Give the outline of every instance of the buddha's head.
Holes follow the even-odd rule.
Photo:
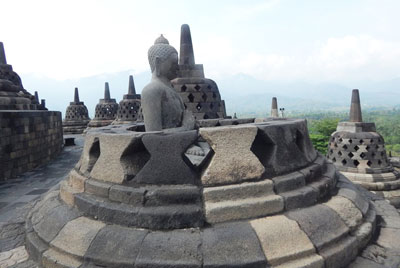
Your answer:
[[[171,80],[177,77],[178,63],[178,54],[176,50],[173,46],[169,45],[169,41],[162,35],[156,39],[154,45],[149,48],[148,53],[148,58],[150,65],[152,73],[160,77],[165,77]]]

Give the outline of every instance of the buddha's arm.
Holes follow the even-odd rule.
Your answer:
[[[146,131],[158,131],[162,130],[162,113],[161,102],[162,98],[161,96],[162,92],[156,89],[147,86],[143,89],[142,96],[142,108],[144,120]]]

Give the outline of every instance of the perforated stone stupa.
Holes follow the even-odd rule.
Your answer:
[[[195,64],[194,53],[189,25],[184,24],[181,28],[181,34],[178,78],[171,81],[174,88],[181,96],[187,109],[192,112],[197,120],[203,119],[226,118],[225,103],[221,98],[217,84],[213,80],[205,78],[202,64]]]
[[[90,120],[88,113],[88,110],[84,103],[80,101],[79,96],[78,88],[75,88],[74,95],[74,101],[70,103],[66,110],[65,118],[63,121],[63,130],[64,134],[81,134],[86,128]]]
[[[115,120],[119,106],[116,102],[116,100],[111,98],[110,95],[109,83],[107,81],[105,84],[104,97],[104,99],[100,99],[98,104],[96,105],[95,110],[95,117],[89,122],[88,126],[91,127],[99,127],[106,126],[110,124]]]
[[[336,131],[332,135],[329,143],[327,156],[346,177],[355,183],[360,185],[373,192],[388,199],[394,205],[400,207],[400,173],[394,169],[390,163],[386,154],[384,139],[376,130],[375,124],[362,122],[362,117],[359,94],[359,91],[355,89],[352,93],[352,96],[349,122],[339,122]]]
[[[306,121],[297,119],[270,120],[257,124],[253,123],[243,124],[237,118],[236,125],[208,127],[197,129],[184,128],[185,119],[156,124],[147,118],[143,124],[123,124],[92,129],[86,133],[84,148],[80,160],[60,187],[37,203],[28,216],[26,242],[30,257],[44,267],[146,267],[150,268],[195,267],[201,268],[234,267],[302,267],[331,268],[346,267],[369,242],[375,231],[376,210],[349,180],[337,173],[333,165],[315,151],[308,136]],[[149,60],[153,74],[151,82],[143,89],[143,111],[157,120],[187,113],[166,78],[173,76],[178,54],[165,38],[159,37],[149,51]],[[151,115],[152,97],[155,104],[165,108]],[[142,131],[150,126],[157,126],[156,131]]]
[[[128,94],[125,94],[119,104],[116,121],[115,123],[129,123],[138,121],[143,121],[143,119],[140,114],[141,100],[141,95],[136,93],[133,76],[131,75],[130,74],[129,79]]]

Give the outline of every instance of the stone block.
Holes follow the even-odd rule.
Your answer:
[[[292,191],[281,193],[280,195],[284,198],[285,206],[285,210],[289,210],[297,208],[306,207],[312,205],[316,203],[318,198],[319,192],[313,188],[308,186],[306,186]]]
[[[140,251],[136,259],[135,267],[140,268],[154,268],[161,267],[159,268],[179,267],[198,268],[202,267],[202,256],[198,249],[200,248],[201,242],[200,233],[194,229],[187,229],[183,230],[175,230],[167,232],[159,232],[161,231],[150,232],[144,239],[141,246]]]
[[[398,253],[400,250],[400,246],[398,242],[399,240],[400,242],[400,231],[399,229],[389,228],[381,228],[379,237],[378,238],[376,242],[376,244],[382,247],[397,251]]]
[[[357,257],[356,260],[349,265],[348,268],[384,268],[386,267],[380,264],[364,258],[362,257]]]
[[[53,249],[49,249],[43,253],[42,261],[42,265],[45,267],[58,268],[66,268],[64,267],[73,268],[79,268],[82,263],[77,259],[73,257],[59,252]]]
[[[132,267],[140,250],[142,241],[148,233],[148,231],[129,228],[113,225],[108,225],[101,230],[91,244],[85,255],[84,259],[96,265],[108,267]]]
[[[316,205],[311,207],[305,208],[299,210],[291,211],[286,214],[290,219],[295,220],[299,224],[300,228],[304,231],[315,246],[319,250],[341,238],[349,233],[349,229],[344,223],[337,213],[330,208],[323,205]]]
[[[198,136],[197,131],[186,131],[184,132],[165,134],[147,134],[142,139],[145,146],[151,156],[149,160],[132,181],[132,182],[142,184],[168,184],[195,184],[198,179],[198,176],[193,167],[188,160],[183,159],[185,151],[197,140]]]
[[[274,183],[274,188],[277,193],[280,193],[294,190],[302,187],[305,186],[305,179],[303,174],[299,172],[293,172],[288,174],[280,176],[273,177],[272,179]]]
[[[64,202],[70,206],[74,206],[75,202],[75,194],[78,193],[78,192],[68,185],[67,181],[61,181],[60,186],[60,197]]]
[[[62,228],[70,221],[82,215],[75,208],[71,208],[65,205],[63,205],[58,207],[54,208],[47,213],[41,221],[33,226],[34,229],[41,239],[42,239],[48,243],[53,240]]]
[[[109,193],[109,198],[110,200],[119,202],[138,206],[143,204],[144,200],[145,188],[140,188],[128,187],[120,185],[115,185],[110,188]]]
[[[247,219],[252,218],[274,214],[278,212],[283,211],[284,207],[284,201],[282,197],[277,195],[268,195],[261,197],[253,197],[242,199],[234,200],[230,200],[219,202],[214,203],[210,202],[205,202],[205,210],[206,218],[207,222],[211,223],[215,223],[228,221],[233,220]]]
[[[203,267],[206,268],[229,267],[244,267],[254,268],[267,266],[265,257],[259,241],[254,231],[249,223],[245,222],[238,222],[236,223],[232,223],[217,225],[210,228],[205,228],[202,235]]]
[[[85,182],[87,179],[87,177],[83,176],[80,174],[74,169],[73,168],[69,174],[69,179],[68,181],[71,187],[77,191],[79,192],[83,192],[84,190]]]
[[[250,222],[258,237],[269,265],[275,266],[294,260],[298,260],[302,258],[313,256],[315,255],[315,249],[307,235],[303,232],[295,221],[289,219],[282,215],[274,216],[257,219]]]
[[[200,129],[200,134],[210,145],[215,153],[202,175],[201,180],[203,185],[217,185],[242,182],[248,180],[257,179],[261,177],[265,170],[263,166],[258,159],[250,149],[257,134],[257,126],[245,125],[243,126],[204,128]]]
[[[108,183],[98,181],[91,179],[85,181],[85,191],[88,193],[94,194],[94,195],[102,197],[108,197],[109,193],[109,190],[112,185]]]
[[[276,266],[273,267],[275,268],[325,268],[324,259],[320,256],[315,254],[310,256],[295,260]]]
[[[39,238],[34,232],[31,232],[26,234],[25,245],[26,248],[29,253],[30,258],[36,262],[39,263],[43,262],[42,261],[42,254],[48,249],[48,245]]]
[[[342,196],[352,201],[355,205],[362,213],[365,216],[368,211],[369,207],[369,203],[368,202],[358,191],[346,188],[341,188],[338,193],[339,196]]]
[[[80,257],[84,256],[88,248],[97,234],[105,225],[104,223],[86,218],[87,217],[80,217],[67,223],[61,230],[55,238],[50,244],[54,247],[59,249],[65,252],[68,252],[73,255]]]
[[[319,251],[319,254],[324,258],[325,262],[325,268],[330,268],[345,267],[356,257],[358,253],[357,240],[355,237],[349,236],[331,245],[330,246]]]
[[[159,186],[151,187],[147,187],[146,192],[144,196],[144,203],[143,201],[144,206],[155,206],[175,204],[192,204],[199,203],[201,198],[200,188],[196,186],[185,186],[177,185],[175,186],[165,186],[157,187]]]
[[[334,196],[327,202],[322,204],[329,207],[335,211],[341,218],[348,227],[352,230],[362,223],[363,220],[363,216],[360,210],[355,206],[353,202],[348,199],[341,196]]]
[[[213,187],[207,187],[203,188],[203,199],[205,203],[211,202],[215,202],[240,199],[251,197],[258,197],[270,195],[275,195],[273,189],[274,185],[271,180],[264,180],[259,182],[246,182],[239,184],[228,185]]]

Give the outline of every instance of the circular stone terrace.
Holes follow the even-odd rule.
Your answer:
[[[60,190],[49,193],[28,213],[26,246],[31,258],[44,267],[336,267],[346,267],[355,260],[352,267],[365,267],[371,260],[357,257],[377,250],[367,245],[374,239],[382,247],[392,250],[389,237],[400,238],[397,228],[377,228],[377,220],[392,215],[394,221],[398,220],[397,212],[386,201],[376,200],[337,172],[333,164],[315,151],[309,139],[305,120],[283,119],[254,123],[250,120],[236,120],[217,119],[200,122],[203,127],[198,130],[179,132],[142,132],[143,125],[124,125],[104,127],[87,132],[81,160],[61,184]],[[396,225],[387,220],[388,227]]]

